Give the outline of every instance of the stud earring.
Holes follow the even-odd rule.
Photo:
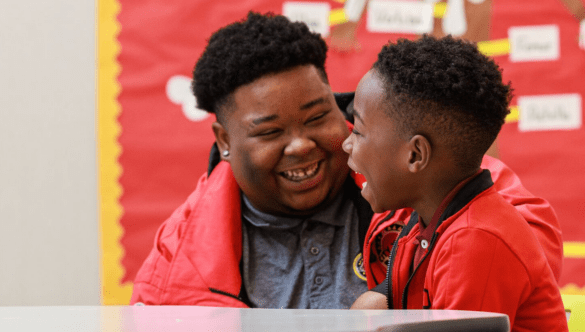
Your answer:
[[[222,153],[222,156],[227,158],[230,154],[228,150],[224,150]]]

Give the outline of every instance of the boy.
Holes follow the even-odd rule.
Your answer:
[[[511,88],[503,83],[498,66],[468,42],[456,40],[449,36],[441,39],[425,36],[416,41],[402,40],[384,47],[372,69],[364,76],[357,87],[354,104],[355,128],[342,147],[349,155],[348,166],[364,176],[366,181],[361,192],[375,212],[410,208],[415,211],[392,248],[386,280],[373,290],[365,293],[357,299],[352,308],[429,309],[447,309],[501,312],[508,315],[513,331],[567,331],[567,323],[558,287],[538,241],[518,212],[495,191],[489,171],[480,168],[483,155],[496,137],[508,112]],[[411,212],[407,210],[398,210],[397,214]]]

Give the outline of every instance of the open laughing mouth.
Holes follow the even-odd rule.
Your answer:
[[[360,173],[355,170],[350,166],[351,169],[359,176],[363,177],[364,181],[361,185],[361,188],[362,190],[366,188],[367,184],[367,183],[366,179],[364,175]]]
[[[313,177],[317,174],[321,164],[321,162],[317,162],[305,168],[301,168],[292,170],[288,170],[278,173],[282,176],[288,180],[296,182],[300,182],[304,180],[309,179]]]

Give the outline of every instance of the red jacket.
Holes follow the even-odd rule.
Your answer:
[[[492,184],[489,172],[484,172],[465,186],[448,206],[444,215],[438,221],[435,235],[421,257],[424,257],[420,263],[413,265],[414,254],[419,246],[416,236],[421,232],[417,217],[412,219],[393,248],[390,264],[393,268],[389,274],[391,301],[390,305],[396,309],[446,309],[500,312],[508,315],[513,331],[568,331],[567,322],[558,286],[539,242],[531,228],[517,211],[498,194]]]
[[[554,211],[546,200],[534,196],[523,187],[517,175],[502,162],[489,156],[484,156],[481,167],[490,170],[495,189],[508,203],[512,204],[528,223],[539,241],[554,275],[555,279],[559,280],[562,268],[563,248],[560,226]],[[386,276],[387,261],[390,253],[389,249],[396,238],[397,234],[401,229],[398,225],[402,226],[407,223],[413,210],[407,209],[400,210],[375,215],[367,232],[364,250],[364,262],[373,262],[366,265],[365,271],[370,289],[382,282]]]
[[[134,282],[131,304],[139,302],[146,304],[174,304],[235,307],[248,307],[247,295],[243,290],[240,269],[240,261],[242,257],[242,239],[240,191],[228,162],[220,162],[208,173],[201,177],[195,190],[181,206],[164,222],[156,233],[154,247],[138,272]],[[366,200],[361,197],[357,186],[349,177],[343,190],[351,190],[354,204],[358,213],[360,238],[364,238],[373,214]]]
[[[195,190],[181,206],[161,225],[155,237],[154,247],[135,278],[131,303],[141,302],[147,304],[175,304],[238,307],[248,307],[241,292],[242,280],[239,267],[242,251],[242,236],[240,202],[240,191],[228,163],[220,162],[209,176],[205,175],[201,177]],[[483,162],[491,170],[496,182],[507,194],[507,200],[518,205],[517,208],[533,226],[535,233],[543,234],[539,238],[545,240],[549,261],[559,269],[562,256],[562,244],[557,220],[549,205],[543,200],[532,197],[521,185],[516,176],[500,162],[493,158],[489,158]],[[364,265],[370,289],[377,284],[373,279],[375,272],[383,276],[376,281],[381,283],[386,273],[386,264],[377,260],[371,261],[374,240],[386,227],[391,228],[396,227],[385,238],[393,242],[403,222],[409,219],[409,211],[401,210],[393,215],[402,217],[383,222],[385,215],[375,215],[364,241]]]

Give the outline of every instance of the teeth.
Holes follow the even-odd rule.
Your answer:
[[[279,173],[286,178],[293,181],[301,181],[305,179],[309,178],[315,175],[318,169],[320,163],[316,163],[304,169],[302,169],[290,170]]]
[[[362,186],[362,190],[366,188],[367,184],[367,182],[363,182]]]

